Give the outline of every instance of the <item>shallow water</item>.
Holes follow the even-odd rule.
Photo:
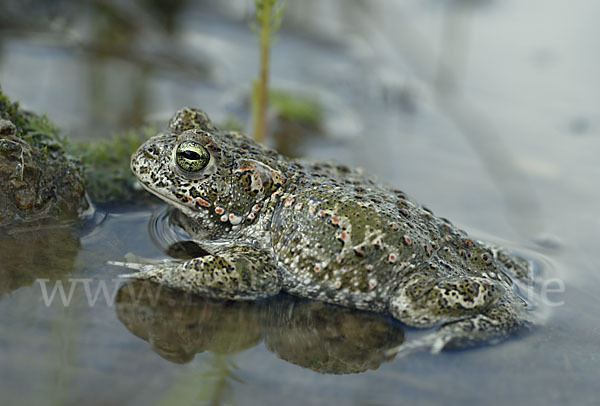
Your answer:
[[[366,168],[478,237],[500,243],[538,260],[547,276],[565,282],[564,293],[554,293],[547,317],[532,333],[495,346],[435,355],[420,352],[401,359],[384,359],[380,349],[420,335],[388,319],[282,296],[252,304],[217,303],[162,292],[157,306],[148,306],[155,296],[117,278],[122,270],[105,264],[108,260],[121,260],[127,252],[146,257],[165,257],[165,250],[176,238],[162,220],[163,206],[103,207],[82,227],[15,232],[0,239],[0,391],[5,404],[280,404],[399,404],[403,403],[596,404],[600,356],[598,228],[600,200],[598,151],[600,144],[595,42],[599,4],[590,0],[571,5],[558,1],[469,2],[475,7],[444,6],[443,2],[316,2],[305,2],[305,8],[290,4],[285,25],[273,50],[273,85],[315,94],[326,106],[328,139],[312,139],[298,151],[314,158],[330,158]],[[2,29],[0,83],[4,91],[30,109],[46,113],[79,138],[101,135],[146,120],[163,120],[182,105],[201,106],[220,121],[227,114],[243,114],[243,100],[256,64],[254,41],[246,25],[247,2],[232,2],[225,6],[184,5],[174,35],[146,9],[137,29],[128,34],[146,45],[111,54],[73,42],[60,27],[90,35],[89,15],[71,5],[70,12],[51,20],[50,33]],[[66,306],[58,293],[48,306],[42,284],[51,292],[57,281],[74,294]],[[110,301],[101,292],[92,306],[95,292],[104,285]]]

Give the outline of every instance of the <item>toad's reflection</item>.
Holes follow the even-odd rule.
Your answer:
[[[333,374],[356,373],[378,368],[380,364],[393,358],[385,356],[385,350],[401,344],[404,337],[402,329],[390,320],[374,314],[347,309],[328,304],[300,299],[282,294],[267,301],[253,302],[221,301],[190,295],[148,282],[128,281],[117,293],[115,304],[119,319],[135,335],[149,342],[157,353],[170,361],[181,363],[190,361],[196,354],[207,350],[217,353],[235,353],[252,347],[264,340],[266,347],[283,360],[320,372]]]

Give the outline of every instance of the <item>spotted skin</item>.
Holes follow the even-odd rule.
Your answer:
[[[403,192],[380,184],[361,171],[335,164],[288,159],[236,132],[219,132],[201,110],[186,108],[177,112],[170,122],[168,130],[144,143],[132,157],[131,168],[145,188],[182,211],[182,226],[211,255],[183,262],[168,262],[152,265],[124,264],[141,271],[128,276],[148,279],[190,292],[231,299],[252,299],[270,296],[280,291],[344,306],[389,314],[408,325],[419,327],[441,326],[427,343],[435,350],[500,340],[526,324],[522,316],[526,304],[512,291],[513,279],[531,279],[528,263],[470,238],[446,220],[433,215],[430,210],[411,201]],[[210,163],[200,171],[191,174],[178,167],[175,156],[178,145],[190,141],[200,144],[210,155]]]
[[[222,297],[238,300],[248,300],[271,296],[278,293],[281,289],[281,284],[277,274],[277,269],[270,261],[263,258],[261,250],[246,246],[237,246],[219,250],[215,249],[212,254],[192,259],[185,262],[157,265],[143,264],[139,275],[143,275],[143,278],[190,292],[203,294],[207,296]]]

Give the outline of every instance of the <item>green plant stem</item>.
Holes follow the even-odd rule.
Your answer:
[[[268,93],[269,55],[270,37],[272,26],[272,3],[269,1],[265,1],[262,10],[262,14],[259,19],[260,23],[260,58],[259,79],[254,84],[253,93],[253,98],[256,104],[254,114],[254,126],[253,130],[254,138],[261,143],[265,138],[266,132],[266,109],[268,102]]]

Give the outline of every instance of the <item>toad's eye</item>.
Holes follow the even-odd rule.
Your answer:
[[[210,160],[210,155],[206,149],[200,144],[193,141],[184,141],[177,146],[176,155],[176,164],[182,169],[188,172],[196,172],[205,168],[208,164]]]

